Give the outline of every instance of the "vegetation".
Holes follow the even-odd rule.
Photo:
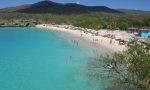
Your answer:
[[[95,68],[101,68],[103,67],[105,71],[103,72],[99,72],[100,74],[104,74],[108,77],[115,81],[116,86],[117,84],[118,89],[114,89],[117,90],[150,90],[150,45],[149,41],[143,42],[138,41],[140,40],[134,39],[128,45],[128,50],[121,53],[116,53],[112,56],[106,55],[108,56],[104,56],[101,58],[96,59],[97,61],[95,65],[93,65],[97,67]],[[110,74],[106,74],[107,71]]]
[[[44,23],[48,23],[65,24],[72,24],[72,25],[86,28],[97,29],[122,29],[124,30],[131,26],[141,27],[146,26],[150,26],[150,16],[144,15],[139,16],[137,15],[132,16],[132,15],[121,14],[117,14],[113,13],[112,14],[108,13],[99,13],[81,14],[64,15],[50,14],[34,14],[16,13],[0,13],[0,22],[1,26],[3,24],[19,24],[23,23],[26,24],[26,23],[30,23],[30,25],[34,25]]]
[[[146,26],[150,26],[150,12],[143,11],[129,10],[116,10],[112,9],[102,6],[94,7],[90,7],[77,4],[64,4],[56,3],[49,1],[43,1],[33,4],[19,6],[11,8],[0,9],[0,25],[19,25],[23,26],[28,25],[33,26],[37,24],[47,23],[66,24],[72,24],[72,25],[86,28],[97,29],[126,29],[131,26],[141,27]]]

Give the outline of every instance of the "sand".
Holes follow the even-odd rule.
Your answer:
[[[39,24],[41,25],[36,25],[37,28],[45,28],[49,30],[60,31],[58,32],[63,32],[73,35],[83,38],[86,40],[90,41],[91,43],[100,45],[100,46],[104,47],[113,52],[117,52],[126,50],[126,46],[124,45],[119,45],[119,42],[113,39],[105,37],[99,36],[94,35],[90,33],[84,33],[83,31],[79,30],[75,30],[67,29],[59,27],[56,27],[52,25]]]

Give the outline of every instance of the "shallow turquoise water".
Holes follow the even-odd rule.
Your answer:
[[[92,57],[92,55],[89,50],[85,47],[85,48],[73,45],[66,40],[62,38],[58,33],[54,32],[49,32],[35,28],[29,28],[9,27],[1,28],[0,29],[0,90],[102,90],[106,86],[104,82],[100,82],[95,80],[89,79],[86,75],[86,64],[88,59]]]

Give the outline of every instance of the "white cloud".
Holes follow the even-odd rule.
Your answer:
[[[77,3],[76,1],[76,4],[80,4],[79,0]]]

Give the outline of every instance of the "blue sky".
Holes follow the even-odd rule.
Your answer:
[[[115,8],[116,10],[116,8],[127,9],[134,9],[141,10],[150,11],[150,0],[51,0],[51,1],[63,3],[79,3],[83,5],[96,6],[106,6],[111,8]],[[29,4],[34,3],[42,0],[0,0],[0,8],[15,6],[25,4]]]

